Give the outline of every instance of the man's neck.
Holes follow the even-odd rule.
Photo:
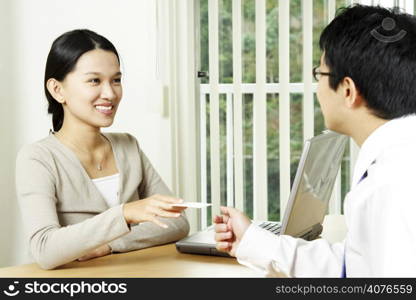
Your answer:
[[[382,119],[371,114],[372,115],[367,115],[358,118],[352,122],[351,121],[351,126],[348,135],[350,135],[360,148],[363,144],[372,133],[381,126],[389,121],[389,120]]]

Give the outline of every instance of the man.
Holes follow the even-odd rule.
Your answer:
[[[322,239],[308,241],[283,235],[277,237],[271,233],[253,225],[245,215],[233,208],[221,207],[222,216],[214,217],[217,249],[237,257],[239,262],[271,276],[281,273],[295,277],[416,277],[416,195],[414,186],[416,162],[416,18],[412,16],[383,8],[357,5],[345,9],[325,28],[320,38],[320,47],[323,52],[319,68],[313,72],[318,79],[317,94],[327,128],[349,136],[361,147],[355,168],[351,190],[344,201],[344,209],[348,231],[346,238],[342,243],[331,244]]]

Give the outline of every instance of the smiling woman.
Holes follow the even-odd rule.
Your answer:
[[[98,127],[109,127],[113,122],[117,108],[122,96],[121,73],[119,70],[119,63],[118,58],[115,53],[107,50],[95,49],[85,53],[79,58],[75,67],[62,81],[47,76],[46,87],[48,91],[53,98],[48,103],[58,102],[64,110],[64,116],[67,120],[66,124],[80,123],[81,122],[86,125],[90,125]],[[90,115],[93,111],[96,114]],[[59,126],[61,119],[57,125],[55,126]]]
[[[175,241],[187,235],[189,224],[183,212],[184,208],[172,205],[183,201],[174,196],[154,169],[134,137],[126,133],[102,133],[100,128],[112,126],[122,95],[122,87],[119,56],[113,44],[105,38],[89,30],[73,30],[62,35],[54,41],[47,60],[44,82],[45,93],[49,104],[48,111],[52,116],[54,132],[44,139],[23,147],[19,152],[16,164],[16,181],[17,193],[32,254],[42,268],[51,269],[77,259],[84,260],[117,252],[129,251]]]

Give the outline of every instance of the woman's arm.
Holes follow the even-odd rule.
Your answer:
[[[176,241],[188,235],[189,231],[189,224],[184,213],[183,212],[180,218],[160,218],[162,222],[168,225],[168,228],[162,228],[154,223],[146,222],[131,227],[131,232],[113,241],[109,244],[113,252],[124,252],[172,242]],[[150,162],[144,153],[138,148],[141,160],[143,173],[143,180],[138,189],[140,199],[147,198],[153,195],[158,194],[172,196],[172,193],[163,181]]]
[[[28,235],[30,250],[36,262],[44,269],[52,269],[81,257],[100,246],[128,233],[130,229],[124,218],[122,205],[113,207],[102,213],[77,224],[62,227],[59,222],[56,209],[57,201],[55,187],[55,178],[49,164],[42,159],[44,155],[41,150],[34,147],[25,147],[19,152],[16,163],[16,185],[17,195],[22,214],[25,231]]]
[[[170,227],[165,229],[151,222],[147,222],[134,225],[131,228],[131,232],[109,243],[113,253],[114,252],[124,252],[136,250],[164,244],[176,241],[186,236],[189,231],[189,225],[185,216],[181,216],[180,218],[174,219],[165,219],[162,221]]]

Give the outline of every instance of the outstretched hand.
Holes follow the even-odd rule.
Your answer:
[[[238,210],[234,208],[230,207],[221,207],[222,216],[215,216],[213,220],[215,224],[215,233],[216,247],[218,251],[226,252],[232,256],[235,256],[238,247],[241,240],[251,223],[250,219],[244,214]]]
[[[163,228],[168,228],[168,226],[159,219],[159,217],[168,218],[177,218],[181,216],[181,212],[187,207],[179,207],[174,205],[184,202],[181,199],[165,195],[156,194],[147,198],[131,202],[124,204],[123,208],[123,212],[125,219],[128,224],[146,222],[152,222],[158,225]]]

